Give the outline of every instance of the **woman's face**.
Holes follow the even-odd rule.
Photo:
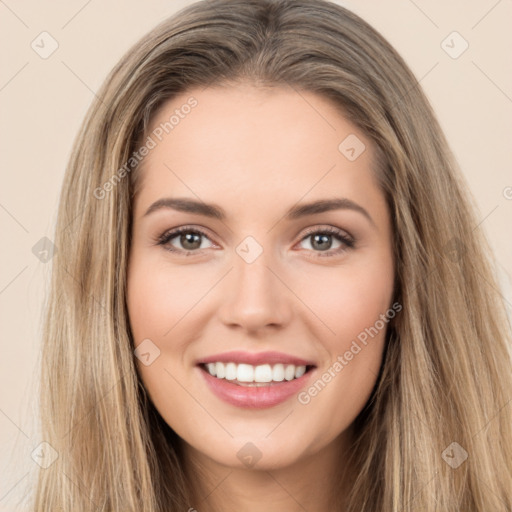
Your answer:
[[[350,425],[367,402],[380,369],[388,320],[397,312],[391,308],[394,274],[389,211],[372,173],[374,153],[369,139],[346,120],[327,99],[315,94],[282,87],[266,89],[241,84],[237,87],[194,89],[166,103],[154,118],[146,144],[148,153],[143,162],[140,189],[134,200],[132,244],[128,272],[128,309],[141,378],[157,410],[193,453],[229,467],[281,468],[330,449],[347,435]]]

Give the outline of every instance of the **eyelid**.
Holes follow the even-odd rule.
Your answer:
[[[187,233],[190,232],[198,234],[206,238],[212,242],[212,244],[216,245],[211,238],[210,234],[208,229],[202,226],[192,225],[185,225],[170,229],[165,231],[160,235],[156,238],[155,242],[158,244],[164,245],[174,238],[185,232]],[[176,252],[187,252],[186,250],[182,249],[176,249]],[[190,252],[195,252],[199,253],[201,250],[197,250],[193,251],[187,251]]]
[[[313,227],[312,227],[305,230],[302,236],[301,241],[308,236],[312,234],[319,233],[327,233],[338,236],[342,236],[347,239],[351,240],[352,242],[356,242],[353,236],[349,234],[347,230],[330,225],[325,225],[323,226],[319,225]]]

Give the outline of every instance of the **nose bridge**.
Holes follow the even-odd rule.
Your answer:
[[[233,256],[233,271],[229,274],[221,307],[219,309],[223,322],[230,325],[236,324],[248,330],[257,330],[270,325],[281,326],[288,322],[291,310],[289,303],[290,298],[283,283],[275,274],[276,263],[271,249],[264,249],[253,237],[248,237],[238,245]]]

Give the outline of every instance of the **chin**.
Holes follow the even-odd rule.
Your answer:
[[[234,469],[241,469],[267,471],[282,469],[298,463],[301,458],[308,456],[304,451],[304,446],[296,442],[284,445],[281,439],[274,440],[258,438],[252,438],[245,436],[242,438],[234,438],[224,444],[222,448],[218,442],[215,451],[210,450],[215,443],[213,442],[207,446],[196,448],[197,451],[206,456],[216,463]]]

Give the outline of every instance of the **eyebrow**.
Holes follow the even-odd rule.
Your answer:
[[[334,210],[352,210],[364,215],[372,225],[376,226],[374,221],[366,209],[348,198],[335,198],[333,199],[324,199],[302,204],[296,205],[291,208],[286,212],[285,216],[287,220],[295,220],[310,215],[318,214]],[[226,213],[220,206],[213,204],[186,198],[162,198],[152,203],[145,213],[144,217],[156,211],[163,209],[172,209],[177,211],[201,215],[224,221],[227,217]]]

